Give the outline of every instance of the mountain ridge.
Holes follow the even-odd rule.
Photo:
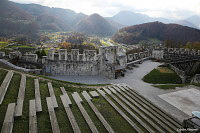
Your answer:
[[[111,38],[115,41],[119,43],[132,44],[136,44],[143,40],[149,40],[147,39],[154,38],[160,40],[160,41],[169,40],[173,41],[177,43],[181,43],[184,44],[188,42],[200,41],[200,30],[193,28],[176,24],[166,24],[156,21],[158,22],[154,22],[146,23],[138,25],[130,26],[121,29]]]

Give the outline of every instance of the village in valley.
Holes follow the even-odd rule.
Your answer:
[[[112,17],[103,17],[98,14],[86,15],[82,13],[77,13],[67,9],[56,8],[33,4],[24,4],[3,0],[0,4],[0,11],[6,15],[0,15],[0,129],[1,133],[64,133],[68,132],[81,133],[149,133],[172,133],[177,132],[196,133],[200,132],[200,29],[196,27],[161,18],[151,18],[142,14],[124,11]],[[127,24],[134,13],[138,20],[141,19],[142,23],[135,23]],[[130,16],[123,22],[120,18],[120,14],[124,17]],[[14,15],[9,16],[7,13],[9,9]],[[1,10],[1,4],[4,11]]]

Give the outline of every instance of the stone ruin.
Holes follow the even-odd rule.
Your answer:
[[[45,75],[102,75],[109,78],[115,78],[115,71],[119,69],[122,70],[126,68],[127,59],[126,54],[124,50],[116,46],[112,46],[108,47],[100,47],[98,52],[98,54],[96,50],[84,50],[82,55],[79,53],[79,49],[71,49],[71,52],[69,52],[65,49],[59,49],[57,54],[54,49],[50,49],[47,56],[43,56],[42,61],[44,65],[43,71]]]
[[[139,60],[146,57],[148,57],[152,54],[148,51],[143,51],[145,52],[142,52],[130,54],[127,55],[127,61],[129,62]]]

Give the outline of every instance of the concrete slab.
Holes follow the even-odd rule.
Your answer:
[[[29,100],[29,133],[37,133],[37,123],[36,110],[36,106],[35,102],[36,104],[35,100]]]
[[[11,80],[13,75],[13,71],[8,71],[8,72],[2,83],[0,87],[0,104],[2,104],[4,97],[6,93]]]
[[[72,103],[64,87],[60,87],[61,90],[63,94],[66,98],[68,104],[71,105],[72,105]]]
[[[93,97],[99,97],[99,94],[95,91],[90,91],[90,93],[92,96]]]
[[[16,104],[15,103],[12,103],[8,104],[8,105],[5,117],[1,131],[1,133],[12,133],[13,126],[14,122],[14,116],[15,108]]]
[[[51,99],[52,99],[53,104],[54,108],[58,108],[58,104],[56,98],[53,87],[51,83],[52,82],[48,82],[48,87]]]
[[[21,81],[20,80],[20,85],[19,89],[17,102],[16,106],[15,115],[16,117],[21,116],[22,116],[23,110],[23,104],[25,96],[26,81],[26,75],[24,74],[22,74]]]
[[[83,101],[77,92],[74,92],[72,95],[76,103],[80,103],[83,102]]]
[[[159,95],[159,97],[166,101],[180,110],[187,114],[191,116],[192,115],[192,111],[200,111],[200,91],[196,89],[192,88],[192,89],[183,90],[175,92]]]
[[[34,79],[35,91],[35,98],[36,106],[36,110],[37,112],[41,112],[42,111],[42,107],[40,94],[39,81],[38,79]]]

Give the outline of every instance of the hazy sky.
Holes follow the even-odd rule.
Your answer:
[[[174,19],[174,18],[178,19],[182,19],[190,16],[196,14],[196,15],[200,15],[200,0],[10,0],[12,1],[22,3],[34,3],[52,7],[57,7],[74,10],[76,12],[82,12],[89,15],[93,13],[98,13],[103,16],[110,16],[114,15],[120,11],[125,10],[146,14],[152,17],[162,17]]]

